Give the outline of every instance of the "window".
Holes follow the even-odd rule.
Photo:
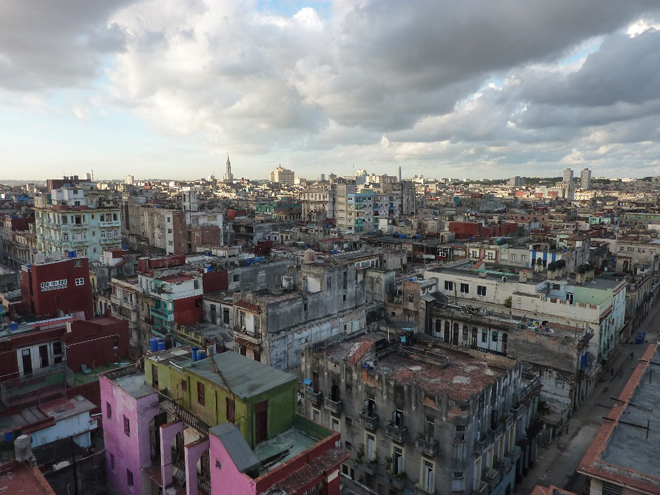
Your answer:
[[[75,285],[78,286],[83,286],[84,284],[84,278],[76,278],[75,281]]]
[[[332,278],[330,275],[327,279],[327,287],[329,290],[332,286]]]
[[[433,439],[434,435],[434,430],[435,422],[433,417],[427,416],[426,415],[425,422],[425,427],[424,434],[427,441],[429,441]]]
[[[498,343],[498,333],[497,331],[493,331],[492,334],[492,341],[496,343],[497,341]]]
[[[316,409],[312,409],[312,413],[313,419],[314,422],[319,423],[321,422],[321,415],[320,410]]]
[[[158,378],[158,368],[156,364],[152,362],[152,387],[157,390],[159,385]]]
[[[127,483],[129,487],[133,487],[134,485],[133,473],[129,470],[127,468]]]
[[[487,343],[488,335],[488,334],[487,330],[482,330],[482,340],[481,338],[482,343]]]
[[[397,446],[393,446],[392,451],[392,465],[391,470],[394,475],[400,474],[404,472],[404,468],[403,449]]]
[[[240,276],[239,274],[235,274],[234,276],[233,274],[233,280],[234,282],[238,282],[240,280]]]
[[[197,401],[201,406],[205,406],[205,388],[204,383],[200,382],[197,382]]]
[[[115,459],[114,454],[110,453],[110,466],[112,471],[116,470],[115,469]]]
[[[106,402],[106,417],[108,420],[112,418],[112,405],[108,402]]]
[[[331,427],[333,431],[340,432],[341,430],[340,421],[338,418],[332,417],[331,418]]]
[[[447,281],[447,279],[444,283],[445,290],[449,290],[449,291],[453,290],[453,282],[451,281]]]
[[[187,392],[187,382],[186,380],[182,380],[181,382],[181,386],[182,392]]]
[[[423,458],[422,469],[422,478],[421,483],[424,490],[428,492],[434,492],[434,466],[432,462]]]
[[[465,294],[469,294],[469,284],[465,283],[461,283],[460,286],[460,292]]]
[[[345,464],[342,464],[342,474],[346,476],[351,479],[354,479],[355,473],[353,468]]]
[[[460,492],[464,490],[464,477],[463,472],[453,472],[452,481],[452,492]]]
[[[235,421],[235,402],[232,398],[228,397],[226,399],[226,414],[227,422],[232,423],[232,425]]]
[[[480,296],[486,296],[486,286],[477,286],[477,294]]]
[[[126,435],[130,437],[130,420],[124,414],[123,418],[124,426],[124,431]]]
[[[74,267],[76,268],[78,268],[82,267],[82,260],[78,259],[74,260]]]
[[[510,261],[514,262],[515,261],[516,261],[517,256],[515,255],[517,254],[511,254],[510,257]]]
[[[366,433],[366,449],[367,461],[371,461],[375,460],[376,456],[376,437],[370,433]]]

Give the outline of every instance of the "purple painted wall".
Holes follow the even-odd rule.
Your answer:
[[[215,435],[209,435],[210,447],[210,457],[211,485],[215,491],[217,487],[222,487],[222,493],[247,495],[256,494],[256,483],[248,476],[242,473],[237,469],[222,443]],[[217,461],[220,465],[220,468],[217,467]]]
[[[158,398],[156,393],[151,394],[137,399],[125,391],[113,381],[101,375],[100,380],[101,403],[106,454],[106,464],[108,481],[120,495],[133,495],[142,493],[141,474],[141,468],[151,465],[150,440],[150,434],[149,430],[150,422],[158,412]],[[124,428],[124,415],[128,418],[130,425],[130,436],[126,435]],[[127,469],[133,473],[133,487],[129,489]],[[108,419],[108,402],[112,410],[112,417]],[[114,470],[111,465],[111,457],[114,456]]]

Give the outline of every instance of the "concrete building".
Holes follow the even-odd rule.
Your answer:
[[[270,172],[270,182],[289,185],[294,185],[295,181],[295,175],[294,171],[283,168],[280,164],[277,168]]]
[[[92,291],[89,275],[88,258],[64,258],[66,259],[44,260],[31,265],[24,265],[21,270],[21,284],[22,304],[20,310],[22,315],[31,315],[39,317],[52,318],[70,314],[80,313],[87,319],[94,317]]]
[[[35,223],[37,251],[49,256],[59,253],[66,255],[72,251],[79,257],[86,257],[93,262],[99,259],[103,249],[121,248],[121,211],[117,203],[113,200],[93,190],[70,185],[66,185],[58,189],[51,189],[49,194],[35,197]]]
[[[574,173],[572,169],[568,168],[564,170],[563,175],[563,183],[568,184],[572,184],[574,176]]]
[[[181,347],[148,355],[144,372],[129,368],[107,373],[100,378],[107,465],[110,485],[120,494],[165,492],[216,495],[227,493],[265,493],[270,489],[287,488],[286,493],[302,494],[317,486],[325,493],[339,495],[338,468],[348,455],[343,450],[335,447],[340,435],[295,415],[298,389],[297,376],[275,370],[231,352],[196,359],[191,347]]]
[[[578,272],[575,279],[562,277],[553,271],[548,278],[543,274],[534,275],[529,271],[521,270],[516,274],[509,271],[487,269],[482,262],[474,264],[467,262],[459,266],[425,271],[425,278],[438,278],[439,289],[451,302],[476,306],[497,311],[506,308],[508,313],[515,316],[528,316],[540,321],[555,323],[581,331],[587,328],[594,330],[594,336],[589,343],[589,351],[598,364],[606,361],[620,340],[625,327],[626,280],[593,276],[593,267],[578,266]]]
[[[291,369],[299,366],[302,348],[307,344],[316,343],[337,335],[357,332],[383,315],[382,301],[388,286],[384,283],[368,284],[370,270],[383,268],[380,253],[348,253],[329,257],[319,263],[309,260],[301,268],[298,277],[300,282],[297,288],[292,276],[283,277],[281,287],[251,292],[243,292],[233,295],[235,351],[279,369]]]
[[[315,421],[341,432],[345,448],[351,451],[351,459],[342,466],[346,486],[360,493],[407,493],[412,490],[425,494],[452,492],[501,494],[514,492],[515,479],[534,461],[536,454],[536,437],[542,427],[536,420],[539,382],[523,383],[521,366],[507,358],[479,353],[459,352],[440,347],[420,335],[416,344],[414,334],[389,335],[377,332],[340,337],[336,341],[307,347],[303,354],[302,371],[306,387],[303,408],[305,415]]]
[[[231,167],[231,163],[229,158],[229,154],[227,154],[227,158],[225,172],[223,179],[225,183],[232,183],[234,179],[234,178]]]
[[[306,221],[323,221],[326,219],[332,219],[336,218],[337,205],[336,188],[333,184],[324,186],[307,189],[301,192],[300,197],[302,208],[302,219]]]
[[[660,494],[660,435],[656,426],[660,418],[660,390],[657,385],[657,376],[654,383],[654,367],[660,358],[657,344],[649,346],[614,405],[607,415],[597,435],[576,470],[589,478],[589,495],[622,494]]]
[[[512,178],[510,178],[507,182],[507,186],[512,187],[521,187],[525,185],[525,177],[516,176]]]
[[[591,170],[587,168],[586,168],[581,171],[581,176],[580,185],[581,189],[586,190],[592,189],[591,188]]]

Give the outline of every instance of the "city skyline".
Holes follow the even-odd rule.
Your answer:
[[[91,171],[103,179],[170,177],[186,180],[212,175],[222,178],[229,151],[234,178],[265,178],[279,164],[310,180],[324,174],[352,175],[353,166],[395,176],[400,165],[406,177],[504,178],[514,176],[561,176],[564,168],[592,169],[594,176],[645,177],[659,174],[660,78],[660,6],[653,2],[530,2],[524,8],[504,2],[422,3],[411,9],[406,3],[323,1],[190,2],[184,11],[178,2],[108,1],[37,5],[32,2],[5,2],[0,21],[0,125],[1,179],[36,180]]]

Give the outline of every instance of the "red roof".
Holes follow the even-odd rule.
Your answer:
[[[261,313],[261,308],[259,305],[240,300],[235,303],[235,306],[242,308],[254,313]]]

